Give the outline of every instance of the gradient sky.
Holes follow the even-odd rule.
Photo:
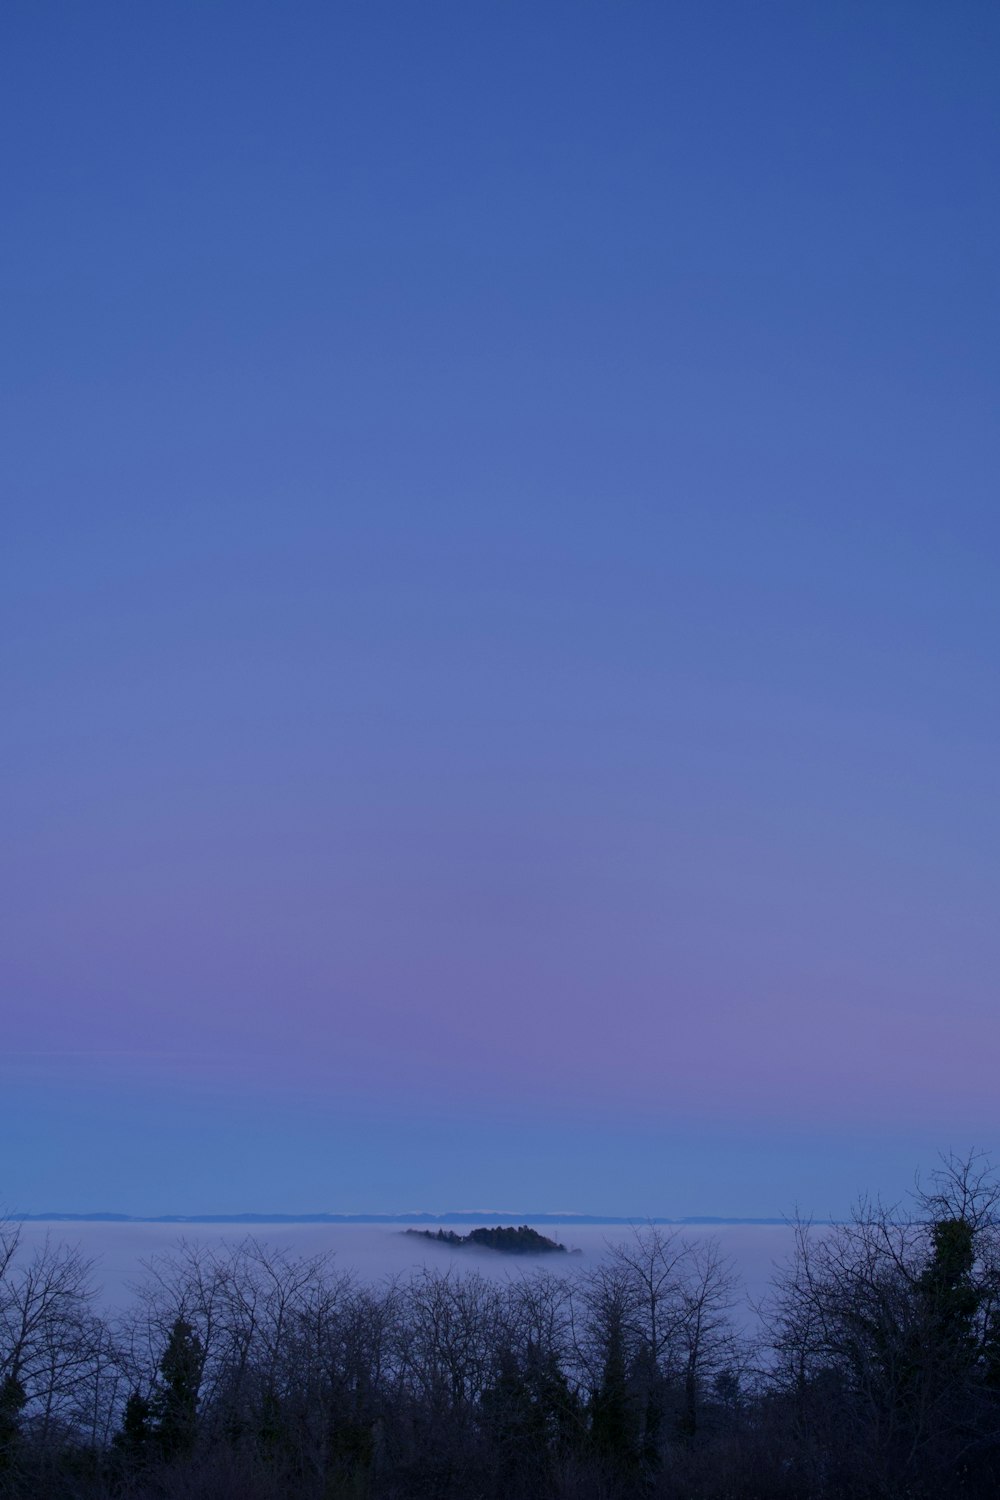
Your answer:
[[[9,0],[0,16],[3,828],[0,903],[0,1200],[29,1211],[381,1210],[481,1206],[642,1214],[840,1212],[862,1187],[897,1192],[943,1148],[996,1147],[1000,1045],[998,348],[1000,13],[994,3],[543,3],[43,4]]]

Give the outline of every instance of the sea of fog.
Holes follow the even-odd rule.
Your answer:
[[[94,1279],[103,1305],[110,1309],[126,1306],[148,1260],[170,1254],[182,1241],[207,1247],[234,1246],[251,1237],[263,1244],[302,1255],[332,1254],[336,1271],[347,1270],[368,1281],[407,1275],[425,1267],[438,1270],[475,1270],[483,1275],[499,1279],[544,1269],[563,1275],[573,1275],[599,1264],[613,1245],[627,1240],[633,1232],[629,1226],[544,1223],[539,1232],[582,1253],[573,1257],[551,1254],[534,1257],[511,1256],[492,1251],[450,1248],[404,1232],[405,1224],[316,1224],[244,1225],[60,1222],[33,1221],[22,1225],[22,1250],[28,1253],[47,1239],[75,1246],[94,1263]],[[731,1260],[749,1301],[764,1297],[775,1267],[792,1251],[792,1230],[786,1225],[722,1224],[707,1226],[676,1226],[676,1232],[688,1238],[714,1238]],[[456,1233],[468,1234],[470,1225],[452,1225]]]

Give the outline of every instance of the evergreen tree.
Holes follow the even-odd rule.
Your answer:
[[[623,1332],[619,1321],[613,1318],[608,1329],[606,1351],[600,1385],[593,1395],[591,1405],[591,1441],[596,1452],[616,1467],[629,1467],[636,1456],[636,1422],[627,1375]]]
[[[196,1436],[198,1399],[203,1363],[202,1346],[193,1326],[179,1316],[174,1323],[159,1366],[161,1381],[154,1394],[152,1408],[156,1421],[155,1429],[159,1447],[164,1457],[169,1458],[190,1452]]]
[[[26,1393],[22,1384],[16,1375],[9,1373],[0,1385],[0,1473],[12,1466],[20,1431],[19,1423],[20,1415],[26,1403]]]
[[[952,1218],[937,1221],[932,1228],[932,1257],[919,1279],[919,1289],[926,1318],[932,1326],[936,1342],[941,1350],[956,1358],[971,1357],[974,1346],[973,1323],[983,1295],[973,1282],[972,1275],[975,1258],[974,1228],[966,1219]]]
[[[151,1402],[137,1391],[133,1391],[126,1402],[121,1429],[115,1434],[114,1443],[119,1452],[132,1463],[139,1463],[147,1456],[153,1436]]]

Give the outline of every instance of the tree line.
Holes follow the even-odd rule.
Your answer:
[[[471,1247],[478,1249],[491,1249],[510,1255],[532,1255],[556,1253],[568,1253],[566,1246],[525,1225],[516,1226],[481,1227],[473,1229],[466,1235],[459,1235],[454,1231],[440,1228],[436,1231],[410,1228],[403,1232],[408,1236],[428,1240],[455,1248]]]
[[[862,1200],[849,1223],[828,1228],[794,1223],[794,1249],[749,1321],[734,1272],[715,1239],[643,1225],[594,1264],[558,1275],[539,1268],[493,1282],[474,1271],[426,1270],[373,1285],[338,1269],[329,1257],[299,1257],[251,1239],[223,1248],[185,1244],[149,1262],[130,1308],[111,1317],[97,1309],[91,1267],[75,1249],[51,1241],[29,1254],[14,1223],[0,1227],[0,1494],[18,1500],[420,1500],[662,1500],[824,1500],[828,1497],[993,1497],[1000,1492],[1000,1185],[985,1161],[949,1158],[904,1211]]]

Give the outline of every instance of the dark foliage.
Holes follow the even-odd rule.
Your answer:
[[[14,1230],[0,1233],[0,1495],[12,1500],[536,1500],[993,1500],[1000,1488],[1000,1194],[990,1174],[975,1160],[948,1161],[908,1214],[864,1203],[850,1223],[819,1232],[798,1223],[795,1254],[777,1277],[752,1343],[736,1331],[732,1272],[711,1242],[649,1226],[592,1267],[564,1277],[537,1270],[496,1283],[469,1272],[424,1273],[374,1288],[335,1273],[325,1259],[300,1260],[249,1241],[221,1252],[188,1245],[150,1264],[142,1293],[129,1315],[111,1322],[96,1316],[84,1265],[72,1251],[49,1246],[32,1258],[19,1253]]]
[[[453,1247],[469,1246],[494,1250],[507,1254],[524,1255],[542,1254],[555,1252],[568,1253],[565,1246],[541,1234],[527,1225],[516,1227],[498,1226],[494,1228],[474,1228],[468,1235],[462,1236],[453,1231],[440,1229],[436,1231],[411,1229],[403,1231],[408,1235],[426,1239]]]

